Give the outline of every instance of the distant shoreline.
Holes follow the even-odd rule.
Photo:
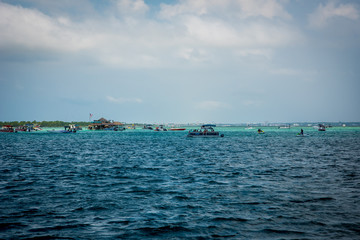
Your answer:
[[[257,123],[240,123],[236,124],[218,123],[213,123],[220,127],[283,127],[287,126],[294,127],[307,127],[316,126],[321,123],[328,127],[360,127],[360,122],[297,122],[281,123],[259,122]],[[83,127],[87,127],[92,122],[82,121],[74,121],[70,122],[64,121],[0,121],[0,126],[9,125],[16,127],[21,126],[28,124],[38,125],[42,127],[63,127],[67,125],[72,124],[77,125]],[[182,126],[193,127],[200,126],[207,123],[132,123],[122,122],[124,126],[129,126],[133,125],[137,127],[141,127],[146,124],[158,125],[173,126]]]

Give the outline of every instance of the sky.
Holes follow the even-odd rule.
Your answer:
[[[91,112],[93,119],[105,118],[128,123],[192,123],[317,122],[360,121],[360,1],[340,0],[148,0],[0,0],[0,121],[49,121],[53,120],[72,121],[88,121]]]

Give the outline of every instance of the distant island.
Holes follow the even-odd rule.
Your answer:
[[[91,123],[82,121],[78,122],[73,122],[55,121],[0,121],[0,125],[2,126],[4,125],[19,126],[23,126],[28,124],[37,125],[43,127],[62,127],[66,126],[70,124],[77,125],[82,127],[86,127]]]

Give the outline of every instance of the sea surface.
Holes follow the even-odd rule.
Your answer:
[[[226,137],[207,139],[185,137],[187,132],[156,132],[148,130],[128,130],[121,132],[105,132],[81,131],[75,134],[57,134],[44,132],[28,133],[0,133],[0,239],[6,239],[360,239],[360,128],[330,128],[324,133],[312,128],[304,128],[306,137],[296,137],[301,128],[284,129],[264,128],[266,134],[257,134],[255,129],[225,127],[219,129]]]

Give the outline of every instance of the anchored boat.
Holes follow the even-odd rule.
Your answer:
[[[13,126],[9,125],[4,125],[0,130],[0,132],[18,132],[14,130]]]
[[[325,125],[321,124],[319,124],[318,127],[318,131],[326,131],[326,129]]]
[[[187,129],[185,128],[170,128],[170,131],[184,131]]]
[[[38,125],[34,126],[33,124],[25,124],[27,125],[18,126],[15,130],[15,131],[22,132],[31,132],[43,130]]]
[[[143,126],[143,129],[152,130],[153,130],[153,128],[151,124],[147,124]]]
[[[76,129],[75,125],[71,125],[67,126],[64,126],[64,130],[54,130],[56,129],[51,130],[47,130],[48,133],[76,133],[77,130]]]
[[[156,127],[154,131],[167,131],[167,129],[163,127],[165,126],[163,125],[159,125],[159,127]]]
[[[200,129],[196,129],[192,130],[189,131],[187,137],[207,137],[205,138],[214,137],[224,137],[224,134],[220,134],[219,132],[214,130],[214,127],[216,127],[216,125],[210,124],[205,124],[207,125],[202,125]]]

